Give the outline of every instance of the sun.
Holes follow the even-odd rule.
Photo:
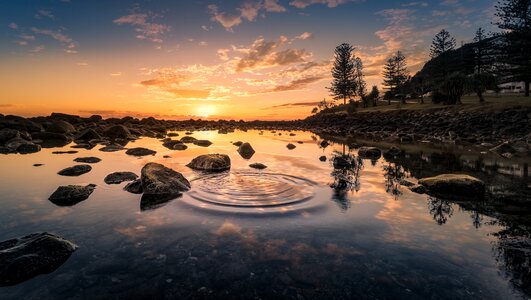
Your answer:
[[[208,118],[209,117],[216,113],[217,110],[215,106],[211,105],[202,105],[204,106],[199,106],[196,111],[197,115],[200,117]]]

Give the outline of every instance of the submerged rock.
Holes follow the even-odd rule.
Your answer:
[[[156,151],[141,147],[136,147],[138,148],[131,148],[126,151],[126,154],[134,156],[140,156],[155,155],[156,153]]]
[[[0,242],[0,286],[8,286],[20,283],[30,279],[40,274],[47,274],[53,272],[65,262],[78,247],[77,245],[54,234],[45,232],[31,234],[23,237]]]
[[[181,173],[157,163],[148,163],[142,168],[141,175],[141,181],[144,194],[151,195],[163,195],[176,196],[184,191],[188,191],[191,187],[189,182]]]
[[[377,159],[381,157],[381,150],[375,147],[360,147],[358,151],[358,155],[363,158]]]
[[[213,142],[206,140],[198,140],[193,143],[198,146],[207,147],[213,144],[211,143]]]
[[[193,137],[189,136],[186,136],[182,138],[179,140],[183,143],[193,143],[197,141],[197,139]]]
[[[75,185],[62,186],[58,187],[56,191],[47,199],[58,206],[71,206],[76,204],[87,199],[92,193],[97,185],[91,184],[85,186]]]
[[[163,146],[169,149],[174,150],[185,150],[187,149],[187,145],[186,145],[182,142],[178,140],[166,140],[165,142],[164,140]]]
[[[244,143],[240,145],[237,151],[244,159],[249,159],[254,155],[255,151],[252,146],[248,143]]]
[[[472,176],[461,174],[444,174],[433,177],[425,178],[419,180],[419,183],[427,189],[427,193],[432,195],[444,197],[463,196],[474,198],[483,198],[485,193],[485,186],[484,182]]]
[[[75,154],[79,152],[75,150],[67,150],[65,151],[53,151],[52,154]]]
[[[231,143],[235,146],[240,147],[243,143],[244,142],[238,141],[233,143]]]
[[[143,192],[142,183],[141,179],[137,179],[131,182],[130,182],[124,186],[124,190],[134,194],[142,194]]]
[[[320,156],[319,159],[321,162],[325,162],[327,160],[326,156],[322,155],[324,156]]]
[[[261,163],[252,163],[254,164],[250,164],[249,167],[256,169],[266,169],[267,167],[267,166]]]
[[[84,165],[78,165],[71,167],[66,168],[58,172],[59,175],[66,176],[79,176],[86,173],[90,172],[92,168],[90,165],[82,164]]]
[[[296,146],[294,144],[290,143],[285,146],[290,150],[292,150],[296,148]]]
[[[106,146],[105,146],[99,149],[99,151],[106,152],[115,152],[119,151],[124,150],[123,146],[122,146],[118,144],[111,144]]]
[[[204,154],[206,155],[201,155],[193,159],[190,163],[186,165],[190,168],[197,170],[218,172],[222,171],[229,170],[231,166],[231,162],[230,157],[224,154]]]
[[[79,157],[74,159],[75,162],[86,163],[91,163],[89,164],[97,163],[101,161],[101,159],[97,157]]]
[[[104,178],[104,182],[108,184],[119,184],[125,181],[132,181],[137,179],[138,177],[139,176],[134,173],[125,171],[127,172],[114,172],[110,174],[109,174]]]

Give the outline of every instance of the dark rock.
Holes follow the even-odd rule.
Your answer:
[[[400,179],[402,180],[399,180],[400,185],[406,186],[407,187],[411,187],[416,185],[416,184],[410,181],[405,179]]]
[[[124,190],[134,194],[142,194],[143,192],[142,183],[140,179],[137,179],[133,181],[126,184],[124,188]]]
[[[244,159],[249,159],[254,155],[255,151],[252,146],[248,143],[244,143],[240,145],[237,151]]]
[[[267,168],[267,166],[261,163],[252,163],[254,164],[250,164],[249,167],[256,169],[263,169]]]
[[[36,132],[31,134],[33,139],[37,139],[45,141],[54,141],[71,142],[73,139],[69,137],[64,134],[59,133],[47,132]]]
[[[114,152],[124,150],[123,146],[122,146],[118,144],[112,144],[105,146],[99,149],[99,151],[106,152]]]
[[[19,131],[14,129],[5,128],[0,130],[0,145],[2,145],[8,141],[17,138],[21,138],[20,133]]]
[[[48,198],[51,202],[59,206],[71,206],[76,204],[87,199],[95,189],[96,185],[90,184],[85,186],[75,185],[62,186],[58,187],[56,191]]]
[[[103,135],[107,137],[112,138],[130,139],[132,138],[131,134],[128,128],[123,125],[115,125],[110,127],[109,127],[104,131]]]
[[[88,129],[86,129],[80,133],[76,136],[75,135],[75,140],[82,140],[86,141],[95,140],[99,140],[102,138],[100,134],[94,130],[90,128]]]
[[[391,157],[400,156],[404,154],[404,152],[403,150],[398,148],[394,146],[392,146],[392,147],[385,151],[384,153],[384,157]]]
[[[26,154],[38,152],[41,150],[41,146],[39,145],[28,142],[28,143],[21,144],[21,145],[17,147],[16,152],[22,154]]]
[[[55,121],[45,129],[47,130],[45,131],[50,132],[64,134],[68,134],[73,133],[76,131],[75,127],[71,124],[65,121],[61,120],[56,120],[58,121]]]
[[[320,156],[319,159],[321,162],[325,162],[327,160],[326,156]]]
[[[427,190],[423,185],[417,184],[410,187],[409,188],[411,191],[420,194],[424,194],[428,191]]]
[[[243,143],[244,142],[238,141],[233,143],[231,143],[235,146],[240,147]]]
[[[334,156],[333,163],[334,169],[344,169],[352,167],[350,161],[345,158],[340,156],[336,156],[335,158]]]
[[[377,159],[381,157],[381,150],[375,147],[360,147],[358,151],[358,155],[363,158]]]
[[[485,191],[485,184],[480,180],[472,176],[461,174],[444,174],[433,177],[425,178],[419,180],[419,184],[423,185],[427,189],[427,193],[437,196],[444,197],[464,196],[475,199],[480,199],[484,197]]]
[[[56,235],[45,232],[31,234],[23,237],[0,242],[0,286],[11,286],[23,282],[41,274],[47,274],[53,272],[63,264],[70,257],[73,252],[77,250],[78,246]]]
[[[186,136],[184,137],[179,140],[183,143],[193,143],[197,141],[197,139],[193,137],[189,136]]]
[[[68,150],[66,151],[53,151],[52,154],[75,154],[79,152],[75,150]]]
[[[179,136],[179,134],[175,132],[171,132],[167,133],[167,136],[170,137],[175,137]]]
[[[131,148],[126,151],[126,154],[134,156],[140,156],[155,155],[156,153],[156,151],[141,147],[136,147],[138,148]]]
[[[197,170],[218,172],[222,171],[229,170],[231,166],[231,162],[230,157],[224,154],[204,154],[206,155],[201,155],[193,159],[190,163],[186,165],[190,168]]]
[[[35,167],[39,167],[45,165],[41,163],[37,163],[32,165]]]
[[[104,178],[104,182],[108,184],[119,184],[125,181],[133,181],[137,179],[138,177],[139,176],[132,172],[114,172],[110,174],[109,174]]]
[[[176,140],[166,140],[165,142],[164,140],[163,146],[169,149],[174,150],[186,150],[187,148],[187,147],[183,142]]]
[[[290,143],[285,146],[290,150],[292,150],[296,148],[296,146],[294,144]]]
[[[84,163],[91,163],[89,164],[97,163],[101,161],[101,159],[97,157],[79,157],[74,159],[75,162]]]
[[[167,195],[171,197],[179,195],[183,191],[188,191],[191,187],[189,182],[181,173],[157,163],[148,163],[142,168],[141,175],[141,181],[144,194],[159,196]]]
[[[71,167],[66,168],[58,172],[59,175],[66,176],[79,176],[86,173],[90,172],[92,168],[90,165],[85,165],[87,164],[83,165],[78,165]]]
[[[329,145],[328,141],[324,140],[320,143],[320,147],[325,148],[329,146]]]
[[[211,145],[213,143],[207,140],[198,140],[193,143],[198,146],[207,147]]]

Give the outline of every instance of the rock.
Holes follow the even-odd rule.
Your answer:
[[[334,157],[333,162],[334,169],[344,169],[349,168],[351,167],[351,163],[345,158],[340,156],[336,156],[338,157]]]
[[[187,191],[191,188],[189,181],[180,173],[157,163],[148,163],[142,168],[141,177],[142,188],[145,195],[166,196],[178,196],[182,191]]]
[[[401,179],[400,181],[399,179],[399,184],[403,186],[410,187],[412,187],[416,185],[416,184],[410,181],[405,179]]]
[[[8,141],[17,138],[21,138],[20,133],[19,131],[14,129],[5,128],[1,130],[0,131],[0,145],[2,145]]]
[[[103,135],[107,137],[112,138],[130,139],[132,138],[131,134],[128,128],[123,125],[115,125],[110,127],[109,127],[104,131]]]
[[[58,120],[56,121],[55,121],[45,129],[47,130],[45,131],[50,132],[64,134],[68,134],[76,132],[76,130],[74,126],[68,122],[62,120]]]
[[[95,140],[99,140],[102,138],[101,135],[94,130],[90,128],[88,129],[86,129],[80,133],[76,136],[75,135],[75,140],[81,140],[86,141]]]
[[[232,143],[233,145],[239,147],[244,143],[242,141],[239,141]]]
[[[259,170],[267,168],[267,166],[261,163],[252,163],[254,164],[250,164],[249,167],[256,169],[261,169]]]
[[[296,134],[294,133],[290,133],[289,136],[296,136]]]
[[[79,157],[74,159],[75,162],[84,163],[91,163],[89,164],[97,163],[101,161],[101,159],[97,157]]]
[[[384,153],[384,157],[391,157],[400,156],[404,154],[404,151],[401,149],[394,146],[392,146],[392,147],[385,151]]]
[[[193,159],[190,163],[186,165],[190,168],[197,170],[218,172],[228,170],[231,168],[231,162],[230,157],[224,154],[204,154],[206,155],[201,155]]]
[[[320,143],[320,147],[325,148],[329,146],[329,145],[328,141],[324,140],[321,142]]]
[[[37,163],[32,165],[35,167],[39,167],[45,165],[41,163]]]
[[[105,146],[99,149],[99,151],[106,152],[114,152],[124,150],[123,146],[122,146],[118,144],[112,144]]]
[[[179,136],[179,134],[175,132],[171,132],[167,133],[167,136],[170,137],[175,137]]]
[[[85,186],[75,185],[62,186],[58,187],[56,191],[48,198],[51,202],[59,206],[71,206],[76,204],[87,199],[95,189],[96,185],[90,184]]]
[[[198,140],[194,142],[195,145],[203,147],[207,147],[211,145],[213,143],[207,140]]]
[[[68,150],[66,151],[53,151],[52,154],[75,154],[79,152],[75,150]]]
[[[114,172],[110,174],[109,174],[104,178],[104,182],[108,184],[119,184],[125,181],[133,181],[137,179],[138,177],[139,176],[134,173],[125,171],[127,172]]]
[[[73,140],[72,139],[64,134],[59,133],[47,132],[36,132],[32,134],[32,139],[37,139],[45,141],[55,141],[70,142]]]
[[[38,152],[41,150],[41,146],[30,142],[26,143],[24,143],[17,147],[16,152],[22,154],[26,154]]]
[[[140,179],[137,179],[133,181],[126,184],[124,188],[124,190],[134,194],[141,194],[143,193],[142,182]]]
[[[417,184],[410,187],[409,188],[411,191],[420,194],[424,194],[428,191],[427,190],[423,185]]]
[[[237,151],[244,159],[249,159],[254,155],[255,151],[252,146],[248,143],[244,143],[240,145]]]
[[[179,140],[183,143],[193,143],[197,141],[197,139],[193,137],[189,136],[186,136],[184,137]]]
[[[63,264],[70,257],[72,253],[78,249],[78,246],[69,241],[50,233],[45,232],[31,234],[23,237],[0,242],[0,286],[11,286],[23,282],[41,274],[47,274],[53,272]]]
[[[381,157],[381,150],[375,147],[360,147],[358,151],[358,155],[363,158],[377,159]]]
[[[171,158],[171,156],[167,155],[163,155],[163,158]]]
[[[319,159],[321,162],[325,162],[327,160],[326,156],[322,155],[324,156],[320,156]]]
[[[296,148],[296,146],[294,144],[290,143],[285,146],[290,150],[292,150]]]
[[[85,165],[77,165],[72,167],[66,168],[58,172],[59,175],[66,176],[79,176],[83,174],[87,173],[91,171],[92,167],[89,165],[83,164]]]
[[[176,140],[166,140],[165,142],[164,140],[163,146],[169,149],[174,150],[186,150],[187,148],[187,147],[183,142]]]
[[[461,174],[443,174],[434,177],[424,178],[419,180],[419,184],[423,185],[427,189],[427,193],[437,196],[445,197],[462,196],[476,198],[483,198],[485,193],[485,184],[480,180],[472,176]]]
[[[156,153],[156,151],[141,147],[136,147],[138,148],[131,148],[126,151],[126,154],[134,156],[140,156],[155,155]]]

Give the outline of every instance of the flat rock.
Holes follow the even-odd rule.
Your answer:
[[[142,183],[141,179],[137,179],[133,181],[128,183],[124,186],[124,190],[134,194],[142,194],[143,192]]]
[[[75,154],[79,152],[76,150],[68,150],[66,151],[53,151],[52,154]]]
[[[218,172],[222,171],[229,170],[231,166],[231,161],[229,156],[224,154],[204,154],[206,155],[201,155],[193,159],[190,163],[186,165],[190,168],[197,170]]]
[[[174,150],[185,150],[189,147],[182,142],[178,140],[167,140],[163,142],[163,146],[169,149]]]
[[[135,174],[136,173],[124,171],[126,172],[114,172],[109,174],[104,178],[104,182],[108,184],[119,184],[125,181],[133,181],[137,179],[138,177],[139,176]]]
[[[206,140],[198,140],[194,142],[195,145],[203,147],[207,147],[213,144],[211,143],[213,142]]]
[[[0,242],[0,286],[11,286],[23,282],[41,274],[47,274],[53,272],[63,264],[70,257],[72,253],[78,249],[77,245],[54,234],[45,232],[32,234],[22,237]]]
[[[266,169],[267,167],[267,166],[261,163],[253,163],[248,166],[255,169]]]
[[[190,136],[186,136],[184,137],[179,140],[183,143],[193,143],[197,141],[197,139],[193,137]],[[187,132],[186,134],[188,134]]]
[[[84,163],[88,163],[92,164],[97,163],[101,161],[101,159],[97,157],[79,157],[74,159],[75,162]]]
[[[59,206],[71,206],[76,204],[87,199],[95,189],[96,185],[90,184],[85,186],[77,185],[60,186],[48,199],[50,201],[55,204]]]
[[[248,143],[244,143],[240,145],[237,151],[244,159],[249,159],[254,155],[255,151],[252,146]]]
[[[140,156],[155,155],[156,153],[156,151],[141,147],[136,147],[138,148],[131,148],[126,151],[126,154],[134,156]]]
[[[419,180],[419,184],[423,186],[427,189],[427,193],[437,196],[446,197],[463,196],[477,199],[479,198],[483,198],[485,193],[485,185],[483,181],[471,176],[463,174],[444,174],[433,177],[425,178]]]
[[[98,150],[100,151],[105,152],[115,152],[119,151],[124,150],[123,146],[122,146],[118,144],[113,144],[102,147]]]
[[[155,163],[148,163],[142,168],[141,175],[141,181],[144,194],[151,195],[164,195],[177,196],[183,191],[187,191],[191,188],[189,181],[180,173],[161,164]]]
[[[82,164],[84,165],[78,165],[71,167],[66,168],[58,172],[59,175],[66,176],[79,176],[86,173],[90,172],[92,168],[90,165]]]

